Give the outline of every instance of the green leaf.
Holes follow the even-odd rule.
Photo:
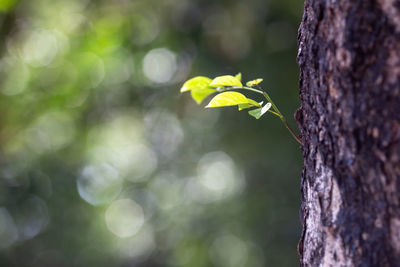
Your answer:
[[[238,110],[241,111],[241,110],[249,108],[254,107],[253,105],[249,104],[239,104],[238,106]]]
[[[228,106],[232,106],[242,104],[247,104],[249,103],[249,99],[248,99],[242,94],[237,92],[233,92],[229,91],[230,92],[224,92],[217,95],[212,99],[206,107],[207,108],[217,107]]]
[[[193,90],[194,89],[200,90],[207,89],[209,86],[212,80],[209,78],[201,76],[197,76],[185,82],[180,90],[180,92],[184,92]]]
[[[272,106],[271,103],[267,103],[264,107],[255,109],[248,112],[249,114],[250,115],[256,118],[257,119],[258,119],[266,113],[271,107]]]
[[[258,119],[262,116],[261,113],[261,109],[263,108],[258,108],[256,109],[251,110],[247,113],[250,115],[256,118],[257,119]]]
[[[239,73],[235,75],[235,79],[236,77],[240,82],[242,79],[242,75],[239,71]]]
[[[240,80],[236,77],[230,75],[226,75],[224,76],[220,76],[213,79],[210,85],[210,86],[215,87],[231,86],[234,87],[234,86],[241,87],[243,86]]]
[[[217,90],[210,88],[205,88],[203,89],[192,89],[191,91],[191,95],[193,99],[194,99],[197,104],[201,104],[201,103],[205,98],[211,94],[212,94],[217,91]]]
[[[261,106],[263,102],[261,102],[259,103],[253,100],[248,98],[249,103],[245,104],[240,104],[239,103],[238,108],[240,112],[241,110],[253,107],[263,107]]]
[[[181,89],[179,90],[182,92],[191,91],[191,95],[194,100],[195,100],[197,104],[200,104],[206,97],[215,92],[216,92],[216,90],[209,87],[210,84],[212,80],[209,78],[201,76],[197,76],[185,82]]]
[[[249,104],[253,104],[251,105],[258,107],[263,107],[261,106],[263,102],[261,102],[259,103],[253,100],[248,98]]]
[[[255,85],[257,85],[263,81],[263,79],[259,78],[260,79],[251,80],[253,81],[249,81],[245,84],[250,87],[251,87]]]

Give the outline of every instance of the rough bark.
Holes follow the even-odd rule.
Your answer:
[[[303,141],[304,166],[302,176],[302,200],[301,215],[303,222],[303,231],[299,246],[301,266],[400,266],[400,0],[306,0],[304,14],[299,32],[299,46],[298,63],[300,67],[300,94],[302,104],[296,115]]]

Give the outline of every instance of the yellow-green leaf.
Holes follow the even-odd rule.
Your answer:
[[[206,108],[219,107],[228,106],[232,106],[242,104],[248,104],[250,100],[246,98],[243,94],[237,92],[233,92],[229,91],[231,92],[224,92],[219,94],[214,97],[206,107]]]
[[[209,78],[201,76],[197,76],[185,82],[180,90],[180,92],[184,92],[193,90],[194,89],[200,90],[207,89],[209,86],[212,80]]]
[[[253,81],[249,81],[245,84],[250,87],[251,87],[255,85],[257,85],[263,81],[263,79],[259,78],[260,79],[251,80]]]
[[[243,86],[240,80],[236,77],[229,75],[223,75],[225,76],[220,76],[213,79],[210,85],[212,87],[218,87],[231,86],[233,87],[238,86],[236,87],[241,87]]]
[[[259,103],[253,100],[248,98],[249,103],[245,104],[240,104],[239,103],[238,108],[240,112],[241,110],[253,107],[263,107],[261,106],[263,102],[261,102]]]
[[[193,89],[191,90],[191,94],[192,98],[196,101],[197,104],[201,104],[201,103],[205,98],[211,94],[212,94],[217,91],[217,90],[210,88],[204,88],[202,89]]]
[[[261,109],[263,108],[258,108],[256,109],[255,109],[248,111],[248,114],[252,116],[257,119],[258,119],[262,116],[261,113]]]
[[[239,73],[235,75],[235,79],[236,77],[240,82],[242,79],[242,75],[239,71]]]
[[[241,110],[249,108],[254,107],[253,105],[246,103],[248,104],[239,104],[238,106],[238,110],[241,111]]]
[[[257,107],[261,107],[261,106],[263,102],[261,102],[261,104],[253,100],[248,98],[249,104],[253,104],[252,105]]]

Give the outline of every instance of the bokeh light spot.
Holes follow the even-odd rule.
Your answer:
[[[90,163],[99,164],[111,164],[118,172],[121,177],[133,182],[142,182],[147,180],[156,169],[158,164],[158,160],[157,155],[150,146],[143,143],[142,128],[143,126],[141,122],[135,118],[133,114],[127,113],[112,116],[110,121],[98,127],[89,134],[89,138],[91,143],[87,151],[87,158]]]
[[[120,199],[115,201],[110,205],[106,211],[105,216],[106,223],[108,228],[111,232],[119,237],[124,238],[130,237],[136,234],[140,229],[144,223],[144,214],[142,208],[137,203],[130,199]]]
[[[177,177],[176,177],[171,173],[165,172],[161,173],[154,178],[149,185],[149,189],[153,192],[157,200],[157,203],[160,208],[164,210],[170,210],[177,206],[181,204],[183,200],[182,195],[182,184]]]
[[[31,75],[28,66],[21,61],[11,57],[9,57],[2,60],[0,64],[0,69],[4,76],[4,82],[1,88],[2,93],[6,95],[14,95],[18,94],[22,92],[26,89],[28,83]]]
[[[212,152],[205,155],[201,158],[198,164],[197,171],[198,174],[196,178],[189,180],[187,188],[187,195],[199,201],[206,202],[219,200],[233,196],[242,190],[244,186],[244,180],[242,176],[231,158],[225,153],[221,151]]]
[[[176,55],[168,49],[164,48],[157,48],[159,49],[154,49],[147,53],[143,60],[143,71],[146,77],[153,82],[158,83],[165,83],[170,81],[175,73],[177,68],[177,62]]]
[[[0,249],[3,249],[8,247],[14,243],[18,238],[18,231],[16,227],[15,223],[13,219],[6,208],[2,207],[0,207]]]
[[[184,137],[184,133],[182,129],[181,124],[175,115],[171,113],[166,110],[154,110],[146,114],[145,118],[146,128],[153,146],[156,151],[160,154],[165,157],[169,157],[173,156],[182,142]]]
[[[107,85],[113,85],[122,83],[128,80],[130,77],[133,71],[133,61],[129,56],[126,58],[113,57],[107,58],[104,62],[105,68],[105,72],[104,83]]]
[[[129,160],[129,165],[131,169],[129,173],[126,177],[129,181],[138,182],[146,180],[152,172],[156,169],[157,165],[157,157],[155,153],[148,147],[140,143],[139,145],[132,147],[129,152],[129,156],[125,157]]]
[[[67,113],[60,111],[51,111],[44,114],[37,119],[32,126],[27,129],[26,134],[27,142],[31,149],[38,153],[42,153],[53,150],[54,151],[62,148],[72,141],[75,135],[75,127],[73,118]]]
[[[118,171],[110,165],[106,164],[94,166],[93,165],[87,166],[83,169],[80,176],[77,181],[77,185],[79,194],[84,200],[93,205],[97,205],[109,202],[113,200],[122,190],[122,180],[119,176]]]
[[[143,12],[137,12],[131,15],[132,27],[132,33],[131,39],[134,44],[140,45],[144,45],[149,43],[155,39],[159,33],[159,19],[155,16],[153,12],[145,11]]]
[[[25,43],[22,50],[22,57],[26,62],[34,67],[41,67],[50,64],[57,53],[58,49],[56,37],[48,30],[41,29],[39,30],[33,31],[29,34]]]
[[[137,261],[142,261],[149,257],[156,247],[154,232],[152,228],[149,224],[144,224],[136,234],[132,236],[124,238],[114,238],[114,247],[116,250],[116,254],[122,258],[129,259]]]
[[[22,240],[30,239],[34,237],[42,231],[47,225],[49,220],[47,206],[43,200],[36,196],[32,196],[23,202],[15,217],[16,222],[19,234],[19,239]]]
[[[249,252],[246,242],[243,241],[236,236],[231,234],[227,234],[218,237],[215,239],[210,249],[210,253],[212,262],[217,266],[232,267],[239,267],[246,266],[247,261]]]

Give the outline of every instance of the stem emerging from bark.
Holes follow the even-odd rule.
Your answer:
[[[244,87],[231,87],[226,89],[230,90],[241,89],[252,91],[261,94],[265,97],[267,101],[271,103],[272,107],[273,110],[267,110],[271,113],[279,117],[294,139],[301,145],[302,143],[301,139],[293,130],[289,125],[286,120],[286,119],[279,110],[270,97],[265,91],[257,89],[250,87],[242,86]]]

